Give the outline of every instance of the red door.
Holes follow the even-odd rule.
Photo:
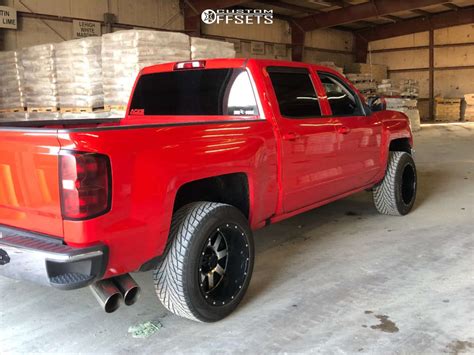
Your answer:
[[[337,182],[341,177],[337,157],[338,142],[336,131],[338,120],[330,117],[323,117],[318,96],[315,89],[316,78],[311,75],[307,67],[267,67],[269,78],[267,84],[273,88],[269,91],[272,95],[273,106],[278,108],[275,113],[281,137],[282,191],[283,191],[282,204],[284,212],[290,212],[327,199],[337,194]]]
[[[325,91],[332,115],[337,122],[336,127],[338,146],[338,159],[343,179],[343,192],[347,192],[370,184],[381,169],[381,157],[380,153],[382,128],[381,121],[376,114],[365,113],[365,110],[357,94],[341,79],[335,75],[318,70],[318,74]]]

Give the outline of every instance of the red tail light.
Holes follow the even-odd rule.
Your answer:
[[[104,155],[92,153],[69,152],[59,155],[60,170],[61,204],[63,219],[81,220],[96,217],[109,211],[111,204],[111,186],[110,165],[109,158]]]

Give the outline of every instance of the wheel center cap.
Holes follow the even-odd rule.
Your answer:
[[[202,261],[202,269],[203,273],[207,273],[211,271],[217,267],[218,263],[218,257],[215,251],[211,248],[207,248],[204,253]]]
[[[211,269],[213,269],[217,266],[218,260],[217,256],[214,252],[210,257],[209,261],[209,265]]]

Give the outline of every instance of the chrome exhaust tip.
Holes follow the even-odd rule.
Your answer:
[[[125,274],[120,276],[113,278],[113,281],[122,295],[125,305],[130,306],[136,303],[140,295],[141,291],[139,286],[129,274]]]
[[[101,280],[94,283],[90,287],[94,295],[99,303],[106,313],[111,313],[117,310],[120,306],[123,297],[121,293],[117,287],[111,279],[107,279],[105,280]]]

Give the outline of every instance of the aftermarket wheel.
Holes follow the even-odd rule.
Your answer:
[[[242,299],[248,287],[253,269],[254,255],[253,237],[246,219],[239,210],[232,206],[220,203],[204,202],[199,202],[185,206],[176,212],[173,218],[170,234],[170,244],[165,258],[161,265],[155,270],[154,277],[157,296],[166,308],[177,315],[198,321],[209,322],[217,321],[227,316],[235,309]]]
[[[390,153],[388,165],[385,177],[381,183],[373,188],[373,193],[374,203],[376,208],[380,213],[390,215],[406,215],[412,208],[415,202],[417,187],[417,176],[415,164],[411,155],[405,152],[396,151]]]

